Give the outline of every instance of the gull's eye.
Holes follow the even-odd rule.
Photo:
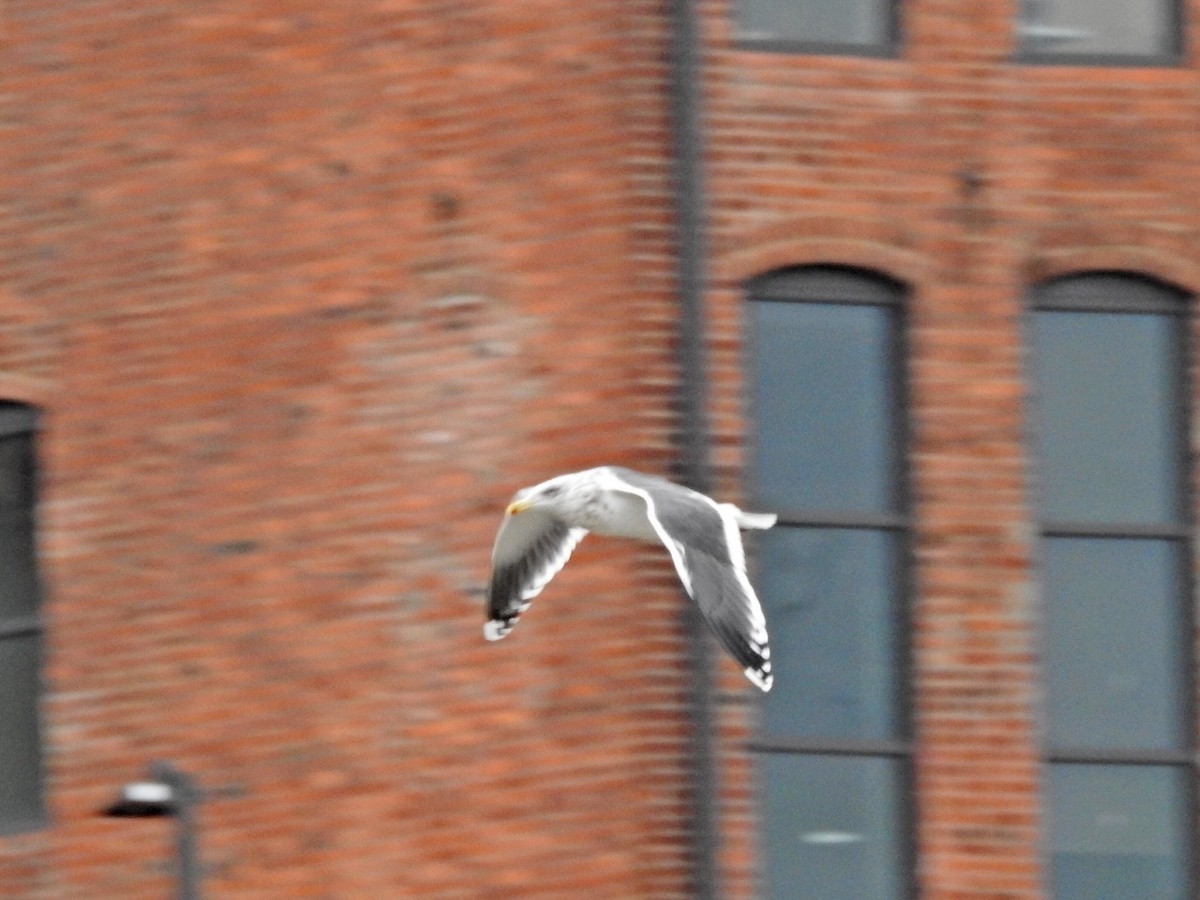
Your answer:
[[[546,488],[543,492],[543,496],[550,497],[556,496],[560,493],[561,489],[559,486],[553,486]]]

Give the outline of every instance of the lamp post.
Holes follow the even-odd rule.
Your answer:
[[[104,810],[105,815],[119,817],[140,817],[169,816],[175,818],[177,837],[177,875],[179,900],[200,900],[196,837],[196,810],[202,794],[190,776],[166,762],[154,762],[149,767],[147,780],[124,784],[117,800]]]

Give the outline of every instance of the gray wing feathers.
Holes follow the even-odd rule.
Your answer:
[[[484,627],[485,636],[490,640],[498,640],[511,631],[520,615],[529,607],[531,601],[566,563],[576,545],[587,533],[586,529],[570,527],[530,509],[516,517],[507,518],[501,525],[493,552],[493,563],[487,598],[487,621]]]
[[[693,582],[696,586],[693,596],[706,620],[722,645],[742,667],[746,675],[764,690],[769,690],[772,680],[766,630],[761,618],[756,596],[747,593],[744,586],[729,568],[720,564],[713,557],[698,553],[687,553],[685,558],[693,576]]]
[[[618,477],[627,482],[627,490],[644,498],[651,523],[672,558],[681,581],[724,648],[734,657],[750,680],[763,690],[769,690],[773,681],[765,620],[761,606],[745,571],[745,558],[738,527],[767,528],[774,524],[774,516],[767,514],[745,514],[731,504],[719,504],[703,495],[651,476],[617,470]]]

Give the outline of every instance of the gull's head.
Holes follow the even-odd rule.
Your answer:
[[[520,490],[506,509],[506,514],[510,516],[519,514],[532,509],[538,509],[551,513],[559,512],[563,502],[571,495],[574,484],[571,474],[554,478],[534,486]]]

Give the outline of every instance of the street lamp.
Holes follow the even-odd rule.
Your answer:
[[[191,777],[166,762],[154,762],[149,766],[147,780],[127,783],[121,789],[118,799],[104,810],[104,815],[116,817],[140,817],[171,816],[177,821],[177,867],[179,900],[200,900],[199,887],[199,871],[196,858],[196,810],[202,795]]]

